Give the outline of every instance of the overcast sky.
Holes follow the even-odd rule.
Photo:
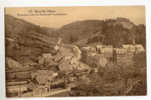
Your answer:
[[[74,21],[80,20],[95,19],[99,19],[101,20],[111,18],[123,17],[128,18],[133,22],[136,24],[145,24],[145,7],[143,6],[101,6],[99,7],[47,7],[29,8],[6,8],[5,11],[6,14],[9,14],[18,18],[23,19],[30,22],[38,25],[45,26],[49,27],[58,28],[66,24],[70,23]],[[52,14],[50,15],[37,15],[39,16],[34,15],[34,16],[30,14],[39,14],[40,12],[43,14]],[[41,12],[44,11],[46,12]],[[36,11],[38,12],[35,12]],[[60,14],[62,15],[59,15]],[[27,16],[24,16],[25,15]]]

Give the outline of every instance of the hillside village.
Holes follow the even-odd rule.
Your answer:
[[[17,96],[21,96],[25,97],[30,96],[51,96],[62,93],[66,92],[70,92],[72,88],[74,88],[78,86],[78,81],[80,80],[88,82],[90,81],[89,77],[87,75],[90,73],[97,73],[100,67],[105,67],[108,63],[125,64],[129,64],[127,65],[133,64],[133,56],[140,53],[145,52],[145,50],[142,45],[135,44],[133,45],[125,45],[124,44],[122,48],[114,48],[110,45],[101,45],[82,47],[81,50],[76,46],[72,45],[66,45],[62,44],[63,46],[59,47],[58,45],[62,45],[61,44],[57,44],[54,48],[57,52],[53,57],[51,53],[43,54],[42,55],[39,59],[38,63],[34,65],[34,69],[34,71],[30,70],[30,66],[33,66],[33,65],[24,66],[18,63],[11,59],[10,58],[6,59],[10,65],[8,65],[8,69],[10,67],[14,67],[19,68],[22,66],[26,69],[27,67],[27,72],[25,69],[23,72],[14,70],[13,73],[8,71],[7,77],[13,79],[23,79],[23,81],[9,82],[5,85],[8,85],[7,90],[8,93],[17,93]],[[82,54],[80,53],[84,52],[87,53],[86,54],[84,61],[80,61]],[[61,72],[63,76],[60,75]],[[129,59],[127,59],[128,57],[129,55]],[[8,74],[11,73],[10,75]]]
[[[88,38],[86,41],[92,42],[83,45],[80,40],[78,41],[71,37],[72,43],[68,43],[65,38],[61,36],[50,38],[48,36],[44,36],[42,33],[38,33],[39,31],[29,33],[31,34],[21,34],[20,31],[13,34],[8,28],[16,26],[6,26],[6,32],[11,35],[5,38],[7,42],[6,45],[7,46],[6,53],[6,93],[7,97],[33,97],[72,96],[105,96],[128,95],[145,95],[146,91],[145,87],[146,87],[146,50],[144,44],[139,42],[136,38],[130,38],[131,43],[122,42],[118,45],[106,43],[103,35],[98,35],[102,38],[95,42],[95,37]],[[114,23],[114,27],[123,19],[119,19],[115,24],[111,19],[111,23],[109,24],[110,20],[107,20],[108,27]],[[68,26],[64,26],[59,32],[68,32]],[[124,27],[129,28],[134,27],[132,23],[127,24],[130,27],[126,27],[127,25],[125,21],[123,28]],[[33,26],[29,23],[25,23],[32,26],[32,31],[33,31],[38,27]],[[19,39],[25,39],[23,38],[32,39],[28,41],[22,40]],[[11,54],[10,50],[14,51],[17,55]],[[21,24],[21,20],[17,19]],[[18,25],[17,20],[15,25]],[[11,18],[9,15],[9,21]],[[65,31],[61,30],[65,29]]]

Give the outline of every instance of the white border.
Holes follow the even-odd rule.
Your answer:
[[[0,100],[7,100],[9,99],[5,97],[5,58],[4,39],[4,7],[32,7],[36,6],[40,7],[62,6],[111,6],[130,5],[145,5],[146,7],[146,29],[147,55],[147,88],[148,86],[147,92],[147,96],[123,96],[105,97],[72,97],[58,98],[54,97],[48,98],[11,98],[11,100],[27,100],[25,99],[34,100],[43,100],[41,99],[52,100],[60,99],[67,100],[65,99],[74,100],[84,100],[82,99],[89,100],[93,99],[95,100],[99,100],[103,99],[108,100],[122,100],[120,99],[129,100],[151,100],[151,64],[149,60],[151,60],[151,45],[149,44],[151,41],[151,30],[150,32],[151,24],[151,1],[149,0],[4,0],[2,1],[0,0],[0,68]]]

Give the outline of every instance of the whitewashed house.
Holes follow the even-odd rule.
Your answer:
[[[125,44],[121,46],[123,47],[123,48],[127,50],[128,53],[134,53],[135,51],[135,46],[131,44]]]
[[[104,54],[105,57],[112,57],[113,55],[113,46],[111,45],[97,45],[96,47],[98,52],[102,54]]]
[[[116,52],[116,54],[126,54],[127,53],[127,49],[123,48],[114,48],[114,49]]]
[[[145,52],[145,48],[140,44],[136,44],[138,45],[135,45],[136,51],[137,52]]]
[[[82,51],[83,50],[91,52],[96,52],[96,49],[95,48],[90,46],[85,46],[87,47],[82,47]]]
[[[122,45],[123,48],[127,50],[128,53],[137,53],[144,52],[145,51],[144,47],[140,44],[134,44],[136,45],[130,44],[125,44],[127,45]]]

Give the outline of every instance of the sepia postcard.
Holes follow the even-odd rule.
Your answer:
[[[147,92],[146,47],[146,25],[145,6],[76,6],[70,7],[5,7],[4,12],[5,36],[5,64],[6,86],[5,85],[6,92],[6,96],[10,98],[41,97],[76,97],[99,96],[146,96]]]

